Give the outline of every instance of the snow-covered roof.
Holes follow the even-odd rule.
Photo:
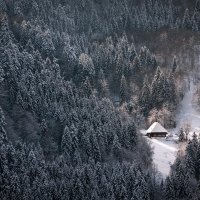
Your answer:
[[[156,133],[156,132],[159,133],[168,133],[168,132],[160,123],[156,122],[154,122],[149,128],[146,132],[147,133],[153,133],[151,132]]]

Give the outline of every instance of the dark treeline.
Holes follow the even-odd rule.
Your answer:
[[[130,31],[145,32],[154,32],[163,28],[173,30],[184,30],[198,32],[200,27],[200,6],[198,2],[190,10],[181,7],[178,2],[153,0],[143,1],[102,1],[92,0],[72,1],[36,0],[32,1],[20,0],[0,0],[0,198],[5,199],[93,199],[143,200],[164,199],[168,194],[156,180],[156,174],[152,164],[152,151],[148,144],[138,133],[134,120],[139,116],[144,117],[152,116],[153,111],[166,108],[174,112],[180,97],[174,77],[177,69],[176,59],[170,68],[161,69],[158,65],[154,54],[146,47],[136,48],[134,44],[134,38],[129,37]],[[112,100],[115,96],[119,97],[120,106],[125,105],[128,114],[136,114],[131,118],[122,116],[120,110],[114,106]],[[176,193],[177,200],[183,198]]]

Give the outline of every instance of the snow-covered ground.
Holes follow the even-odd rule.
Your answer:
[[[146,137],[150,144],[153,149],[154,154],[153,155],[153,159],[155,166],[160,174],[162,178],[166,178],[170,171],[170,167],[174,162],[176,158],[177,153],[179,149],[179,146],[175,139],[175,137],[171,137],[167,140],[164,138],[150,138],[144,135],[146,134],[146,130],[140,130],[141,134],[145,136]]]
[[[167,175],[168,175],[170,171],[170,167],[174,162],[177,154],[178,148],[178,144],[173,141],[167,141],[163,138],[151,138],[153,139],[148,138],[149,141],[154,151],[154,153],[153,157],[154,163],[157,169],[161,174],[164,179]]]
[[[140,132],[149,142],[152,148],[154,153],[153,156],[153,160],[156,168],[160,174],[161,176],[161,178],[166,178],[170,171],[170,166],[174,163],[179,147],[178,143],[176,142],[175,137],[169,137],[168,141],[164,138],[150,138],[146,136],[146,130],[142,129]]]

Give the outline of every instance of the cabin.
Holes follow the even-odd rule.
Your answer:
[[[160,123],[156,122],[154,122],[149,128],[146,132],[146,135],[151,138],[152,137],[167,137],[165,136],[169,133],[168,132]]]

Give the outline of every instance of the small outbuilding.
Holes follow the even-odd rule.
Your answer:
[[[169,133],[168,132],[160,123],[156,122],[154,122],[149,128],[146,132],[146,135],[149,137],[167,137],[165,136]]]

